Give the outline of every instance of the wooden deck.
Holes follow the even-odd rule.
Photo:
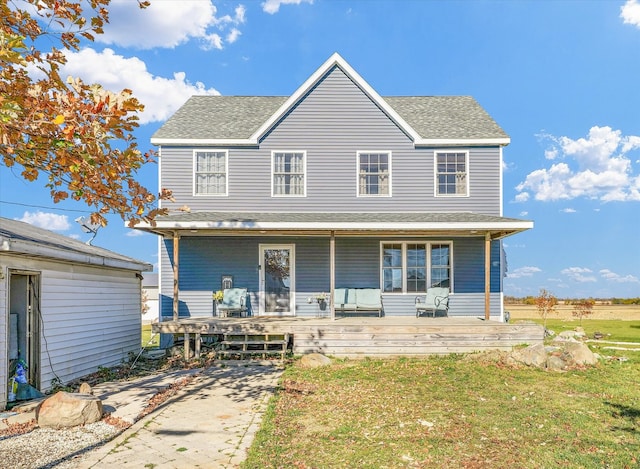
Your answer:
[[[465,353],[495,349],[509,350],[518,345],[543,343],[543,326],[531,323],[512,323],[508,324],[476,318],[354,317],[341,317],[334,320],[326,318],[266,317],[234,318],[213,318],[183,319],[152,324],[153,333],[184,334],[186,345],[191,334],[196,334],[196,357],[199,353],[199,336],[236,333],[253,334],[290,334],[293,338],[293,354],[302,354],[316,352],[338,357],[366,357],[423,356],[435,354]],[[189,356],[188,345],[185,354]]]

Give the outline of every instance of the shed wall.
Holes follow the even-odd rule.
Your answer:
[[[141,284],[134,271],[95,267],[16,256],[2,255],[2,265],[10,269],[25,270],[40,273],[41,339],[41,391],[49,390],[53,378],[59,378],[62,383],[93,373],[101,366],[105,367],[112,366],[127,360],[129,353],[139,351],[141,341]],[[0,321],[6,321],[7,315],[6,300],[3,309]],[[6,322],[2,336],[6,339]],[[6,360],[6,344],[2,358]]]

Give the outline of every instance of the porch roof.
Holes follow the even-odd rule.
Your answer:
[[[482,236],[489,234],[492,239],[497,239],[533,228],[533,221],[467,212],[338,212],[334,213],[320,212],[190,212],[158,217],[154,225],[147,223],[138,224],[135,228],[167,236],[187,234],[191,236],[259,235],[272,234],[326,235],[333,231],[336,235],[362,236],[367,235],[393,235],[410,236],[421,235]]]

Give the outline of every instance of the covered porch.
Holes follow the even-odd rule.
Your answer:
[[[482,317],[449,318],[445,317],[432,318],[400,317],[340,317],[336,319],[329,318],[263,317],[237,318],[192,318],[166,321],[153,324],[152,328],[155,333],[184,335],[185,359],[190,357],[189,343],[191,338],[195,338],[195,357],[199,356],[201,337],[206,336],[221,336],[225,334],[289,334],[292,338],[292,352],[297,355],[315,352],[338,357],[360,358],[365,357],[395,357],[399,356],[416,357],[438,354],[465,353],[489,350],[510,350],[517,345],[542,343],[544,335],[542,326],[532,323],[518,323],[512,324],[486,320]]]
[[[140,225],[136,227],[163,236],[162,293],[166,300],[162,316],[176,321],[187,316],[211,316],[211,294],[219,289],[221,274],[235,274],[235,286],[248,288],[253,318],[278,314],[303,319],[315,314],[309,300],[316,293],[324,292],[331,300],[337,287],[374,287],[382,290],[385,316],[414,315],[413,300],[430,286],[449,286],[453,297],[451,315],[467,316],[481,314],[485,320],[501,318],[502,264],[500,239],[533,227],[533,222],[468,212],[436,213],[418,212],[372,213],[328,213],[196,212],[174,214],[159,218],[154,225]],[[285,253],[291,264],[287,266],[287,285],[279,285],[289,303],[281,312],[268,308],[269,295],[273,293],[274,281],[270,286],[265,257],[266,252]],[[392,284],[395,267],[387,270],[385,255],[392,250],[407,252],[410,244],[426,260],[421,272],[411,278],[406,255],[396,269],[404,275],[399,285]],[[437,249],[444,253],[445,266],[438,266],[441,277],[436,277],[436,269],[431,263],[431,254]],[[328,306],[328,317],[335,321],[336,313],[332,301]]]

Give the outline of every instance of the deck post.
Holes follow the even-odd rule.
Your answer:
[[[179,235],[176,231],[173,234],[173,320],[176,321],[179,319]]]
[[[334,292],[335,288],[335,231],[332,230],[330,234],[330,290],[329,295],[330,315],[332,320],[335,320],[335,306],[334,302],[335,294]]]
[[[491,277],[490,273],[491,265],[491,236],[489,231],[485,235],[485,320],[490,320],[490,281]]]

